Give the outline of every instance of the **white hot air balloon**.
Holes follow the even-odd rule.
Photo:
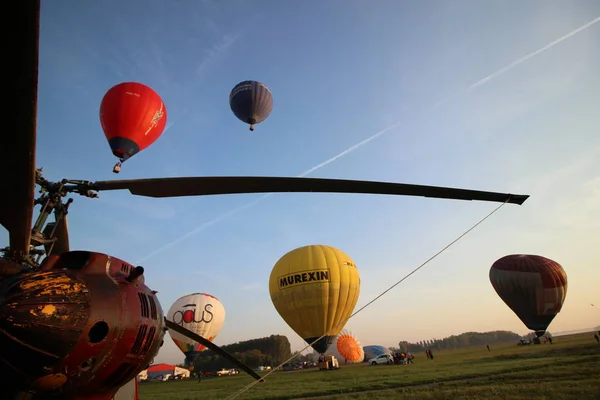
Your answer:
[[[204,293],[194,293],[182,297],[175,301],[167,313],[167,319],[203,337],[212,342],[221,329],[225,319],[225,310],[223,304],[214,296]],[[177,346],[186,356],[188,362],[193,363],[193,355],[206,349],[204,346],[170,329],[169,333],[172,339]]]

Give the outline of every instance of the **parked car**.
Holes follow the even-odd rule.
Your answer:
[[[370,365],[391,364],[393,363],[393,359],[391,355],[387,354],[382,354],[374,358],[367,360]]]
[[[217,372],[217,376],[228,376],[237,374],[240,372],[236,369],[227,369],[223,368],[222,370],[218,371]]]
[[[297,369],[294,365],[290,364],[285,364],[282,366],[282,370],[285,371],[290,371],[297,370]]]

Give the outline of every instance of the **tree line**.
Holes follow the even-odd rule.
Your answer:
[[[222,348],[252,368],[260,366],[269,366],[274,367],[284,362],[294,355],[295,357],[292,362],[313,361],[315,357],[311,354],[302,355],[291,351],[291,345],[287,337],[282,335],[271,335],[266,337],[242,341],[223,346]],[[397,348],[389,348],[393,351],[398,351],[415,353],[422,352],[427,349],[436,350],[449,350],[467,347],[492,345],[516,342],[521,339],[533,339],[534,333],[522,335],[509,331],[500,330],[488,332],[468,332],[439,339],[435,338],[416,342],[400,341]],[[197,371],[213,371],[225,368],[236,368],[231,362],[208,349],[198,354],[193,368]],[[545,336],[553,336],[548,332]]]
[[[282,335],[271,335],[266,337],[237,342],[229,345],[222,346],[223,349],[252,368],[260,366],[269,366],[273,367],[288,359],[292,356],[291,345],[287,337]],[[219,370],[223,368],[233,368],[236,366],[223,357],[208,349],[198,354],[194,364],[194,370],[199,371],[212,371]]]
[[[523,336],[510,331],[498,330],[500,331],[480,332],[467,332],[457,335],[453,335],[440,339],[434,338],[413,343],[406,341],[400,341],[397,349],[396,347],[391,350],[416,353],[425,351],[426,349],[437,350],[449,350],[467,347],[492,345],[518,341],[523,338],[532,339],[533,333]],[[552,336],[548,332],[546,336]]]

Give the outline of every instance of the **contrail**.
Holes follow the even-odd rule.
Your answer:
[[[600,21],[600,17],[598,17],[593,20],[557,39],[539,49],[532,52],[514,61],[506,66],[474,83],[467,88],[471,90],[484,84],[510,70],[522,63],[548,50],[575,35],[591,27]]]
[[[488,83],[494,79],[523,63],[550,49],[560,43],[600,22],[600,16],[593,20],[540,48],[510,63],[506,66],[458,91],[453,95],[433,104],[432,109],[439,107],[439,106],[452,100],[464,93],[478,88]],[[267,193],[251,202],[227,212],[207,222],[203,223],[179,238],[149,253],[137,261],[137,265],[162,252],[180,243],[211,226],[242,211],[250,208],[258,204],[272,195],[274,193]],[[403,121],[399,121],[391,125],[323,162],[301,173],[296,177],[304,177],[330,164],[352,152],[362,147],[401,125]]]
[[[352,152],[362,147],[368,143],[376,139],[391,130],[399,126],[404,121],[398,121],[364,140],[354,145],[331,158],[309,169],[298,175],[298,177],[304,177],[339,159]]]
[[[253,207],[274,194],[275,193],[266,193],[251,202],[222,214],[211,220],[201,224],[179,238],[149,253],[135,263],[137,264],[143,262],[156,255],[184,241],[190,237],[209,227],[246,209]],[[376,139],[390,130],[400,125],[400,121],[387,127],[373,135],[323,162],[297,175],[297,177],[305,177],[342,157],[358,149],[371,141]]]
[[[542,47],[510,63],[504,67],[477,81],[448,97],[434,104],[431,108],[435,109],[443,104],[453,100],[463,94],[486,84],[496,78],[511,70],[517,66],[529,60],[550,49],[577,34],[591,27],[600,21],[600,17],[596,17],[595,19],[564,35]]]
[[[149,253],[142,258],[136,261],[136,264],[139,264],[164,251],[182,242],[209,227],[244,210],[252,207],[259,203],[271,195],[273,193],[267,193],[251,202],[222,214],[211,220],[201,224],[179,238]]]

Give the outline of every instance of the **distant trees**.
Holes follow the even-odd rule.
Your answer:
[[[405,352],[405,353],[410,351],[409,349],[410,345],[412,344],[406,341],[400,341],[399,344],[398,350],[401,352]]]
[[[291,357],[292,354],[290,342],[286,336],[278,335],[269,335],[271,336],[239,342],[233,344],[222,346],[222,348],[252,368],[259,366],[275,366]],[[200,353],[194,364],[195,371],[211,371],[218,370],[222,368],[234,368],[235,366],[231,362],[207,349]]]
[[[301,355],[297,352],[292,353],[290,343],[287,337],[282,335],[271,335],[266,337],[239,342],[221,347],[250,367],[267,366],[275,367],[288,359],[295,354],[294,362],[313,361],[316,354]],[[529,333],[523,336],[510,331],[492,331],[490,332],[467,332],[440,339],[436,338],[418,341],[414,343],[406,341],[399,341],[397,350],[404,352],[421,352],[427,349],[438,350],[447,350],[475,346],[493,345],[517,341],[524,338],[532,339],[535,334]],[[224,368],[235,368],[233,364],[226,359],[215,354],[210,349],[200,353],[194,364],[195,371],[212,371]],[[553,336],[548,332],[546,336]],[[600,330],[600,326],[596,329]]]
[[[447,350],[475,346],[483,346],[517,341],[523,337],[516,333],[508,331],[493,331],[489,332],[466,332],[458,335],[454,335],[441,339],[434,338],[413,343],[406,341],[400,341],[398,345],[398,350],[405,352],[421,352],[427,349],[438,350]]]

